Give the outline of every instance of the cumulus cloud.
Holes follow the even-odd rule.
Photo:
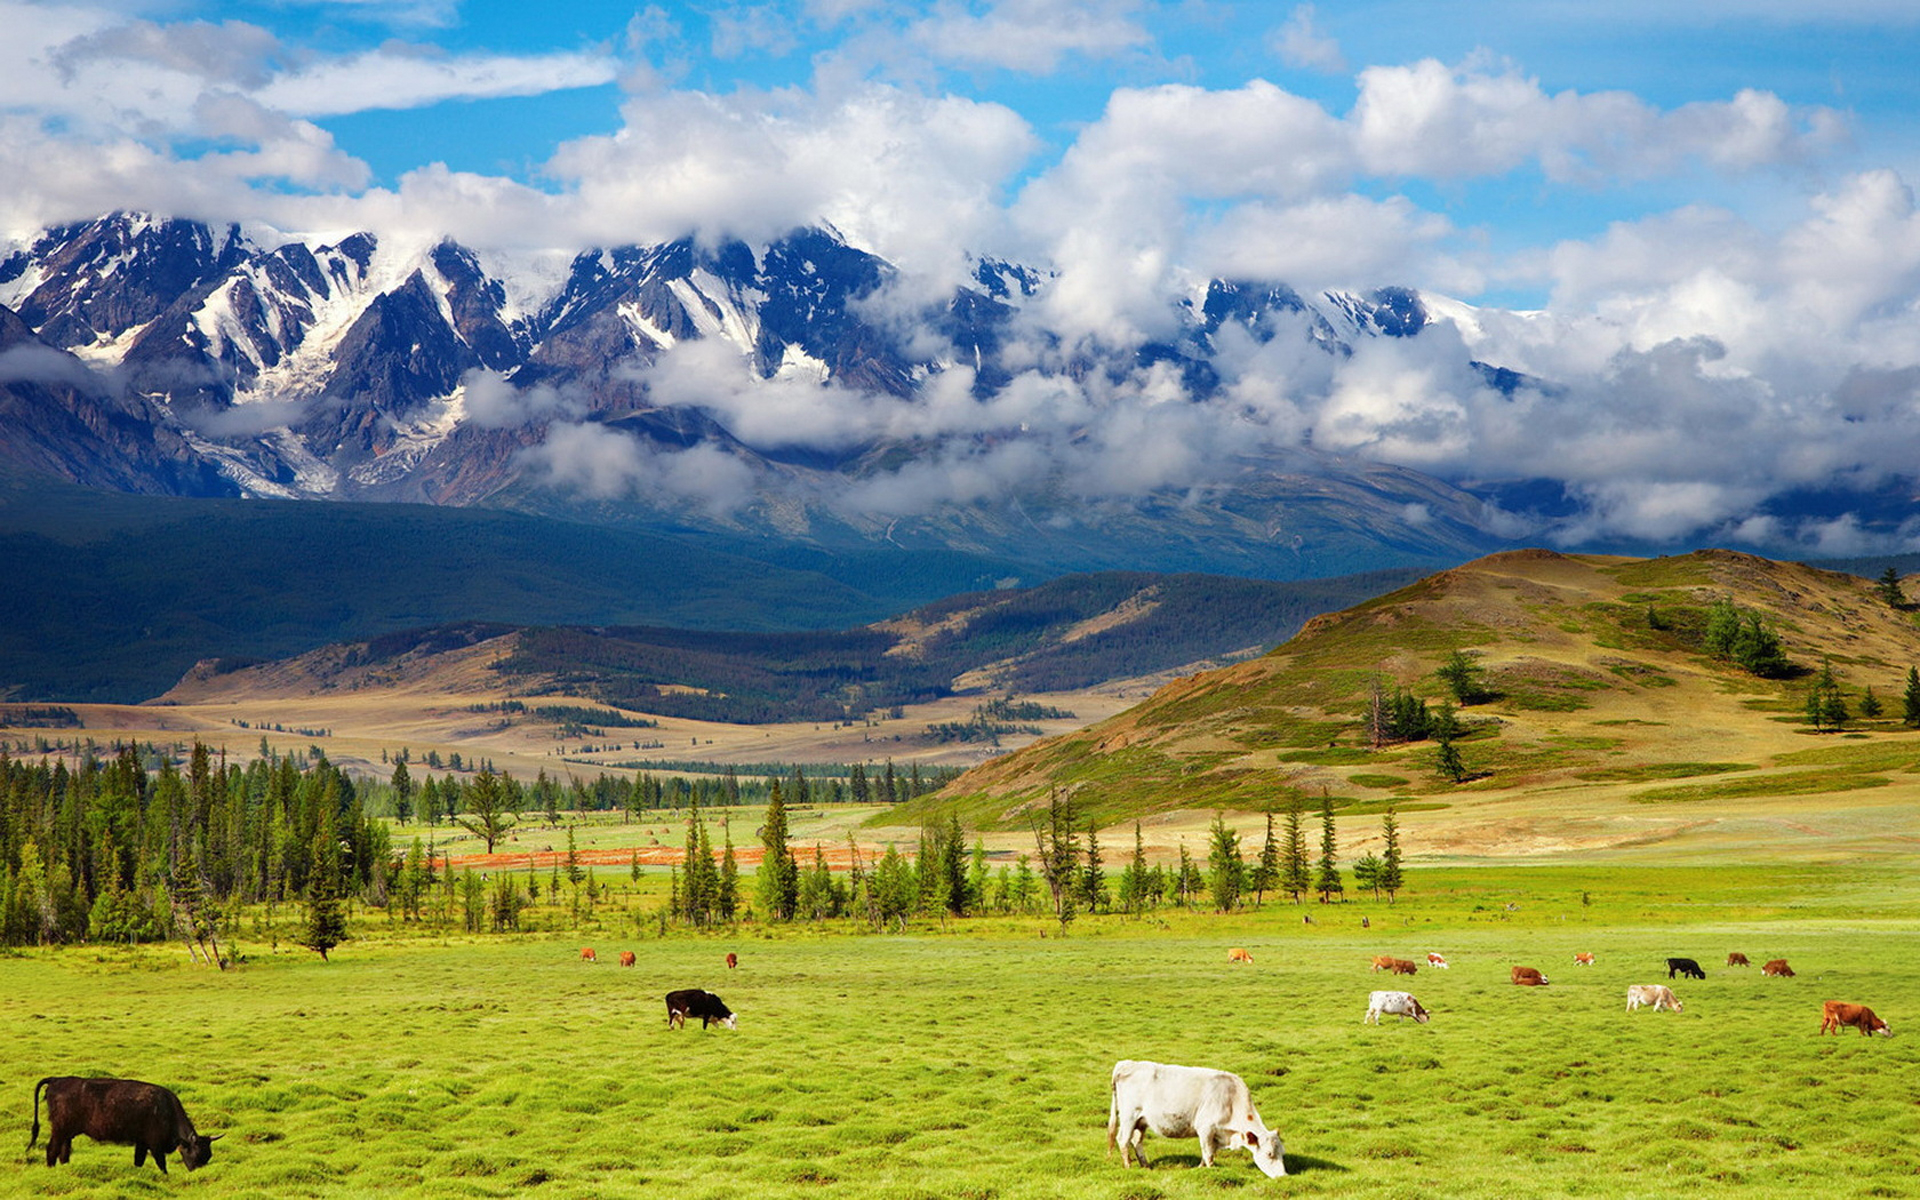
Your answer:
[[[522,458],[536,479],[558,488],[610,500],[640,497],[671,506],[688,505],[720,518],[730,515],[754,500],[756,480],[752,468],[724,450],[704,444],[682,451],[661,450],[633,436],[597,423],[565,423],[552,426],[542,443],[523,452]]]
[[[934,59],[968,68],[991,67],[1037,74],[1052,74],[1067,57],[1106,58],[1146,47],[1152,39],[1136,16],[1142,7],[1138,0],[995,0],[977,8],[951,2],[935,6],[934,14],[912,27],[907,36]]]

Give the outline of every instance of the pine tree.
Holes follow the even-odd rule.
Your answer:
[[[1884,706],[1873,690],[1872,685],[1867,685],[1861,701],[1861,715],[1865,718],[1871,720],[1876,719],[1881,716],[1884,710]]]
[[[1398,830],[1397,813],[1390,806],[1383,815],[1382,822],[1383,849],[1381,855],[1382,867],[1377,885],[1387,893],[1389,903],[1393,903],[1396,893],[1404,887],[1404,876]]]
[[[1903,695],[1903,724],[1912,727],[1920,727],[1920,669],[1910,666]]]
[[[516,822],[515,816],[507,810],[504,791],[500,783],[500,778],[489,769],[484,769],[472,780],[466,806],[469,816],[456,817],[454,822],[482,839],[489,855],[493,853],[496,844]]]
[[[347,938],[347,932],[341,898],[340,844],[332,811],[322,811],[312,845],[312,867],[308,882],[307,917],[298,940],[299,944],[318,953],[327,962],[331,950]]]
[[[1447,686],[1460,705],[1470,705],[1484,698],[1485,693],[1480,681],[1481,669],[1478,664],[1461,650],[1455,649],[1435,673]]]
[[[756,882],[756,894],[763,918],[769,920],[787,920],[793,916],[797,901],[797,867],[788,845],[788,823],[781,781],[774,779],[769,788],[769,801],[761,832],[763,855]]]
[[[1280,876],[1281,850],[1276,836],[1273,812],[1267,810],[1265,835],[1258,861],[1249,878],[1249,886],[1255,893],[1257,905],[1263,903],[1264,892],[1278,887]]]
[[[1306,835],[1304,831],[1304,805],[1296,793],[1290,802],[1287,818],[1281,877],[1278,887],[1290,894],[1297,905],[1311,887],[1310,865]]]
[[[1148,871],[1144,850],[1142,823],[1135,821],[1135,844],[1132,856],[1122,874],[1119,892],[1122,909],[1129,914],[1139,914],[1147,904]]]
[[[739,868],[730,833],[730,821],[723,817],[723,853],[718,882],[716,901],[718,915],[723,922],[731,923],[736,919],[739,905]]]
[[[1439,741],[1436,756],[1436,766],[1438,771],[1451,782],[1457,784],[1465,779],[1467,772],[1463,761],[1452,739]]]
[[[1087,843],[1084,863],[1079,874],[1079,905],[1090,913],[1103,911],[1108,907],[1110,900],[1103,864],[1103,859],[1098,843],[1096,822],[1090,818],[1086,833]]]
[[[1383,863],[1375,854],[1369,852],[1355,862],[1352,869],[1356,889],[1372,891],[1375,898],[1379,898],[1381,873],[1383,869]]]
[[[1895,567],[1890,564],[1885,568],[1876,585],[1886,603],[1896,610],[1902,610],[1906,607],[1907,601],[1902,591],[1899,573]]]
[[[1320,895],[1322,903],[1329,903],[1333,897],[1345,892],[1337,862],[1337,841],[1332,802],[1329,794],[1323,791],[1320,815],[1322,827],[1321,847],[1314,887]]]
[[[965,916],[969,907],[966,850],[963,831],[957,810],[950,812],[947,830],[940,849],[939,871],[943,877],[945,895],[944,900],[948,913],[955,916]]]
[[[394,794],[394,814],[399,823],[406,824],[412,815],[413,784],[405,762],[396,758],[390,784]]]
[[[1245,868],[1241,857],[1239,835],[1225,823],[1223,813],[1217,812],[1210,829],[1208,885],[1215,910],[1219,912],[1229,912],[1238,908],[1244,881]]]

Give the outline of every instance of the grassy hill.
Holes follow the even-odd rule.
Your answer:
[[[1260,811],[1330,797],[1340,811],[1358,816],[1397,806],[1443,847],[1448,837],[1485,848],[1495,826],[1518,853],[1599,850],[1682,836],[1796,840],[1795,814],[1862,809],[1896,841],[1916,835],[1911,803],[1920,786],[1920,736],[1899,723],[1906,671],[1920,660],[1920,634],[1912,611],[1892,608],[1867,579],[1722,551],[1648,560],[1521,551],[1494,555],[1310,622],[1294,639],[1261,658],[1181,679],[1119,716],[979,766],[937,795],[885,815],[888,822],[912,824],[957,805],[969,827],[1015,828],[1059,791],[1102,827],[1181,810]],[[1434,671],[1457,649],[1474,658],[1487,697],[1460,709],[1459,749],[1469,778],[1455,784],[1440,774],[1433,740],[1375,743],[1368,720],[1374,689],[1401,690],[1437,706],[1448,692]],[[1725,599],[1757,617],[1782,640],[1790,666],[1776,678],[1759,678],[1707,652],[1708,610]],[[1818,734],[1806,722],[1803,701],[1825,662],[1856,715],[1869,686],[1887,708],[1884,716]]]

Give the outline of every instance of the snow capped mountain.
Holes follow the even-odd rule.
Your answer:
[[[1206,402],[1232,384],[1227,360],[1271,346],[1336,360],[1363,339],[1420,337],[1431,317],[1422,296],[1404,289],[1306,297],[1274,281],[1216,280],[1168,305],[1167,336],[1129,347],[1064,338],[1047,326],[1048,272],[988,258],[941,303],[905,299],[894,267],[825,229],[800,229],[768,245],[675,243],[590,249],[563,267],[492,264],[453,241],[402,243],[360,233],[321,238],[125,213],[47,230],[0,259],[0,405],[17,417],[0,429],[0,457],[79,482],[129,490],[301,498],[555,505],[565,496],[626,514],[649,509],[734,530],[965,543],[1023,538],[1022,528],[1137,527],[1156,506],[1224,543],[1246,538],[1298,549],[1297,515],[1336,489],[1378,498],[1377,511],[1331,520],[1351,540],[1400,544],[1406,557],[1445,557],[1497,543],[1472,497],[1420,476],[1317,458],[1310,449],[1233,458],[1201,484],[1177,460],[1181,441],[1196,439],[1151,390],[1171,378],[1191,405]],[[1138,480],[1090,455],[1113,436],[1100,412],[1167,427],[1139,447]]]

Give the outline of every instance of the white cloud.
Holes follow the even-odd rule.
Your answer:
[[[531,56],[478,55],[446,56],[431,52],[388,47],[351,57],[315,63],[278,77],[253,92],[257,99],[268,106],[301,116],[326,116],[380,109],[418,108],[448,100],[537,95],[568,89],[599,86],[615,81],[619,72],[613,60],[603,55],[566,53]]]
[[[906,36],[935,60],[969,68],[991,67],[1043,75],[1055,72],[1068,57],[1102,59],[1145,48],[1152,39],[1136,17],[1142,6],[1137,0],[992,0],[975,12],[970,6],[950,1],[935,6],[934,14],[912,27]]]
[[[1346,71],[1347,65],[1337,41],[1322,34],[1316,26],[1316,9],[1311,3],[1295,6],[1286,23],[1271,36],[1273,50],[1284,64],[1293,68],[1332,74]]]

